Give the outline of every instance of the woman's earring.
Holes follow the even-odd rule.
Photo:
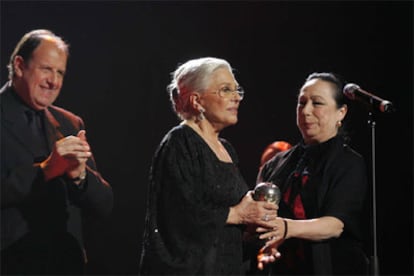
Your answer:
[[[201,121],[205,119],[204,113],[205,111],[202,107],[199,111],[199,113],[196,117],[197,121]]]
[[[342,126],[342,122],[341,121],[337,121],[336,125],[337,125],[338,128]]]

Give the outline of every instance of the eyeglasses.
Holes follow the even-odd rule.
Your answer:
[[[244,96],[244,89],[240,86],[235,89],[237,90],[234,90],[227,86],[225,86],[221,88],[218,90],[210,93],[216,93],[221,97],[229,98],[233,96],[234,96],[235,92],[240,98],[240,100],[243,100]]]

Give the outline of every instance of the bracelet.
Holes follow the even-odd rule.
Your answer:
[[[286,238],[288,229],[288,225],[286,219],[283,219],[285,228],[284,231],[283,238],[282,239],[284,240]]]

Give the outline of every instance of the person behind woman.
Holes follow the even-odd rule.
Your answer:
[[[266,147],[262,153],[260,161],[260,167],[261,167],[268,161],[276,155],[278,153],[289,149],[293,146],[288,142],[284,141],[274,141]]]
[[[236,124],[238,120],[238,108],[245,94],[233,75],[231,65],[226,60],[210,57],[188,60],[176,69],[172,76],[172,81],[168,88],[174,110],[182,122],[167,133],[156,150],[150,172],[148,203],[140,266],[140,274],[151,275],[175,275],[179,274],[206,275],[243,275],[242,256],[242,244],[243,230],[247,224],[261,225],[265,227],[271,227],[271,219],[275,220],[277,207],[274,203],[255,202],[237,166],[238,159],[235,151],[229,142],[219,136],[221,130],[229,126]]]
[[[303,140],[289,150],[282,153],[266,163],[259,173],[257,181],[268,181],[278,185],[282,193],[282,199],[279,205],[278,217],[274,222],[274,230],[260,229],[262,239],[273,237],[266,245],[278,248],[282,258],[270,265],[274,275],[285,274],[322,274],[331,275],[338,274],[367,274],[367,259],[363,250],[361,222],[364,213],[368,185],[366,167],[363,157],[347,145],[341,126],[347,112],[347,104],[342,92],[342,83],[333,73],[313,73],[308,76],[298,95],[297,112],[297,125],[302,135]],[[267,262],[259,259],[259,268]]]

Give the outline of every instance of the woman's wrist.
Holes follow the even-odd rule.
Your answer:
[[[286,219],[283,219],[284,225],[284,233],[282,239],[285,240],[287,236],[288,232],[288,223]]]
[[[226,224],[234,224],[238,225],[239,224],[243,224],[243,223],[239,215],[235,206],[233,206],[229,208],[229,210],[228,217],[226,222],[228,223]]]

